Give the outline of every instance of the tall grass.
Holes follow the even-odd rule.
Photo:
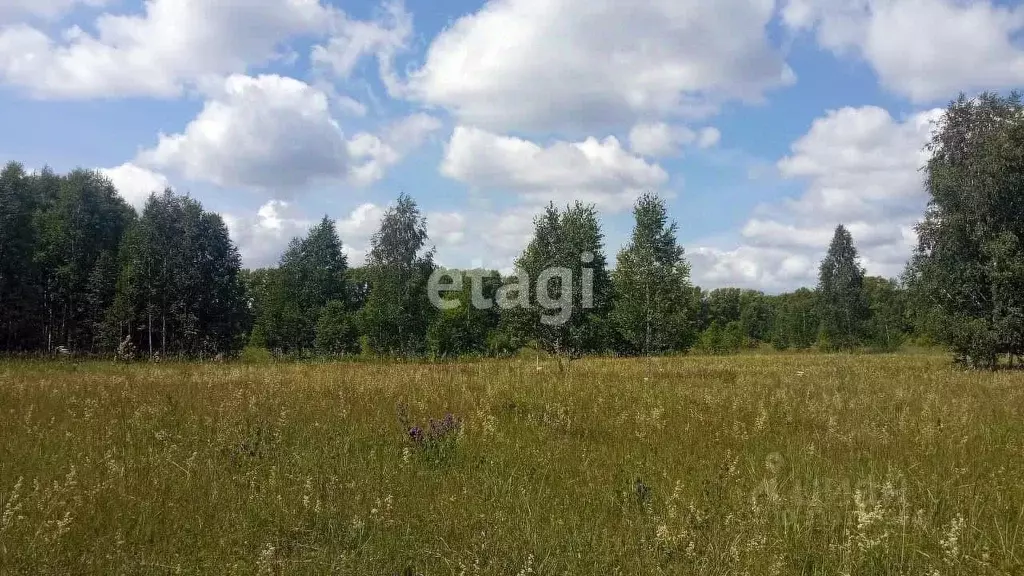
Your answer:
[[[503,574],[831,574],[985,575],[1024,574],[1024,373],[956,372],[942,356],[768,355],[637,360],[582,360],[565,367],[553,362],[510,360],[459,364],[151,365],[0,363],[0,574]],[[454,416],[428,441],[430,421],[450,413]]]

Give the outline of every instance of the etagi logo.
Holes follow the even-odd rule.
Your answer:
[[[448,270],[434,270],[428,281],[428,299],[438,310],[455,310],[462,305],[462,301],[442,298],[442,292],[459,292],[463,290],[466,276],[470,278],[470,305],[479,310],[491,309],[496,302],[500,309],[527,308],[531,306],[530,293],[535,294],[536,304],[548,312],[541,314],[540,322],[549,326],[561,326],[570,319],[574,308],[574,298],[578,295],[580,309],[593,309],[593,290],[594,272],[591,267],[582,266],[580,284],[577,290],[572,269],[564,267],[552,267],[542,270],[537,277],[532,290],[529,274],[518,268],[513,271],[514,281],[502,285],[497,291],[493,300],[483,295],[483,274]],[[580,263],[589,264],[595,259],[593,253],[585,252],[580,255]]]

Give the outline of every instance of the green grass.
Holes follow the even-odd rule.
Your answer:
[[[1024,373],[961,372],[939,355],[760,355],[641,360],[580,360],[565,369],[550,361],[518,360],[449,364],[114,364],[0,363],[0,574],[492,574],[496,575],[795,574],[1024,575]],[[453,412],[463,421],[458,436],[428,450],[412,442],[399,421],[400,404],[415,424]]]

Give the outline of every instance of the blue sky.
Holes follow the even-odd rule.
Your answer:
[[[335,218],[351,260],[359,263],[384,208],[403,190],[417,199],[428,218],[431,239],[444,265],[508,268],[529,239],[532,217],[548,202],[594,201],[600,210],[612,258],[630,233],[632,200],[645,190],[665,196],[693,266],[694,281],[705,287],[736,285],[777,291],[814,283],[815,269],[836,223],[850,227],[870,274],[898,275],[915,241],[913,227],[927,200],[921,185],[922,148],[943,105],[961,91],[1006,90],[1024,85],[1024,8],[1016,3],[956,0],[647,0],[500,0],[488,2],[261,0],[230,2],[203,0],[7,0],[0,12],[0,157],[64,171],[79,166],[103,170],[136,207],[154,190],[169,185],[223,214],[248,266],[273,264],[287,242],[325,214]]]

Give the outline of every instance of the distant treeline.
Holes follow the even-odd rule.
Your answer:
[[[593,205],[548,206],[535,220],[535,235],[515,264],[528,280],[518,292],[506,288],[524,279],[478,270],[467,273],[481,278],[443,296],[461,305],[437,307],[428,298],[429,280],[437,268],[428,242],[426,222],[413,199],[404,194],[386,211],[363,266],[350,267],[333,221],[326,217],[304,237],[293,239],[276,267],[244,271],[223,220],[190,198],[168,190],[150,197],[140,215],[123,201],[108,179],[93,171],[27,173],[18,163],[9,163],[0,174],[0,352],[31,353],[62,351],[119,356],[210,357],[235,354],[247,346],[289,357],[358,355],[415,357],[502,356],[529,346],[570,357],[588,354],[647,355],[698,350],[721,354],[751,347],[894,350],[909,337],[949,345],[959,359],[977,366],[996,367],[1000,356],[1024,353],[1024,126],[1019,95],[984,95],[951,103],[932,140],[924,181],[932,200],[918,229],[919,243],[902,279],[866,278],[850,233],[840,224],[820,266],[818,286],[780,295],[730,288],[705,291],[690,284],[690,269],[662,199],[644,194],[634,206],[635,228],[612,269],[608,263],[597,213]],[[553,298],[569,303],[564,323],[543,322]],[[568,269],[574,282],[555,279],[538,288],[535,282],[545,269]],[[471,303],[479,298],[513,300],[519,305],[479,307]]]

